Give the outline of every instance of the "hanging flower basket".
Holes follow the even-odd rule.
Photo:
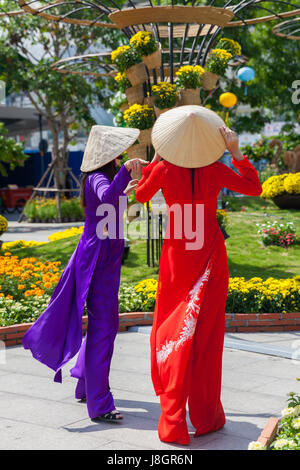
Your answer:
[[[300,194],[281,194],[283,195],[279,195],[272,198],[273,202],[281,209],[300,209]]]
[[[147,145],[147,146],[151,145],[151,138],[152,128],[147,129],[141,130],[138,139],[139,143],[143,145]]]
[[[137,85],[142,84],[146,81],[147,81],[148,77],[145,65],[143,62],[134,65],[128,69],[127,68],[126,73],[127,77],[132,85],[132,86],[136,86]]]
[[[130,44],[142,58],[148,69],[151,70],[157,68],[161,66],[161,44],[156,42],[151,32],[147,31],[140,31],[133,36],[132,36],[130,40]]]
[[[144,99],[144,104],[148,105],[148,106],[153,108],[154,106],[154,97],[152,96],[146,96]]]
[[[142,58],[149,71],[160,67],[162,63],[162,57],[161,46],[162,45],[158,44],[157,50],[151,54],[142,56]]]
[[[125,104],[124,102],[121,106],[121,111],[124,112],[127,108],[128,110],[129,105],[126,101]]]
[[[167,82],[160,82],[152,86],[152,94],[154,98],[154,108],[157,119],[161,113],[168,111],[177,105],[178,96],[176,84],[172,84]]]
[[[200,90],[200,88],[193,89],[191,88],[189,89],[181,89],[179,92],[179,105],[201,105]]]
[[[163,114],[165,112],[170,110],[171,109],[173,108],[162,108],[162,109],[155,106],[154,107],[154,111],[157,119],[161,114]]]
[[[143,86],[141,85],[137,85],[126,89],[125,92],[129,105],[138,104],[143,104],[144,99],[144,95]]]
[[[135,158],[140,158],[146,160],[147,160],[147,146],[143,144],[135,144],[126,150],[127,154],[130,159]]]
[[[215,88],[218,80],[220,76],[212,72],[207,71],[206,70],[202,76],[202,83],[204,88],[209,91]]]

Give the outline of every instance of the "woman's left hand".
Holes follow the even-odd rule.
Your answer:
[[[125,162],[124,165],[128,171],[133,170],[131,171],[137,173],[141,171],[142,167],[149,164],[149,162],[145,160],[138,158],[134,158]]]

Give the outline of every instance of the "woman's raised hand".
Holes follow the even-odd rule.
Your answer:
[[[124,164],[127,170],[130,171],[131,169],[131,178],[134,179],[140,179],[141,177],[142,167],[149,164],[149,162],[142,159],[137,158],[133,158],[125,162]]]
[[[242,160],[243,156],[239,148],[239,140],[238,136],[235,132],[224,125],[225,126],[223,126],[219,128],[220,132],[224,139],[226,147],[231,154],[234,159],[237,160]]]
[[[129,171],[131,170],[137,172],[141,170],[143,166],[144,166],[150,163],[149,162],[139,158],[134,158],[125,162],[124,164],[127,170]]]

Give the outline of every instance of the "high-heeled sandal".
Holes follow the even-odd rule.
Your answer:
[[[99,416],[95,418],[92,418],[92,421],[111,422],[116,423],[122,420],[123,418],[123,417],[119,411],[115,409],[114,410]]]

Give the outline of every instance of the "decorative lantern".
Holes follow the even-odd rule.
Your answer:
[[[234,107],[238,100],[237,96],[233,93],[229,92],[224,92],[226,93],[222,93],[219,97],[219,100],[220,104],[226,108]],[[227,124],[229,112],[227,110],[225,120],[225,124]]]
[[[255,70],[252,68],[247,66],[239,69],[237,73],[237,76],[241,81],[246,82],[253,79],[255,76]],[[245,84],[244,94],[247,95],[247,85]]]

